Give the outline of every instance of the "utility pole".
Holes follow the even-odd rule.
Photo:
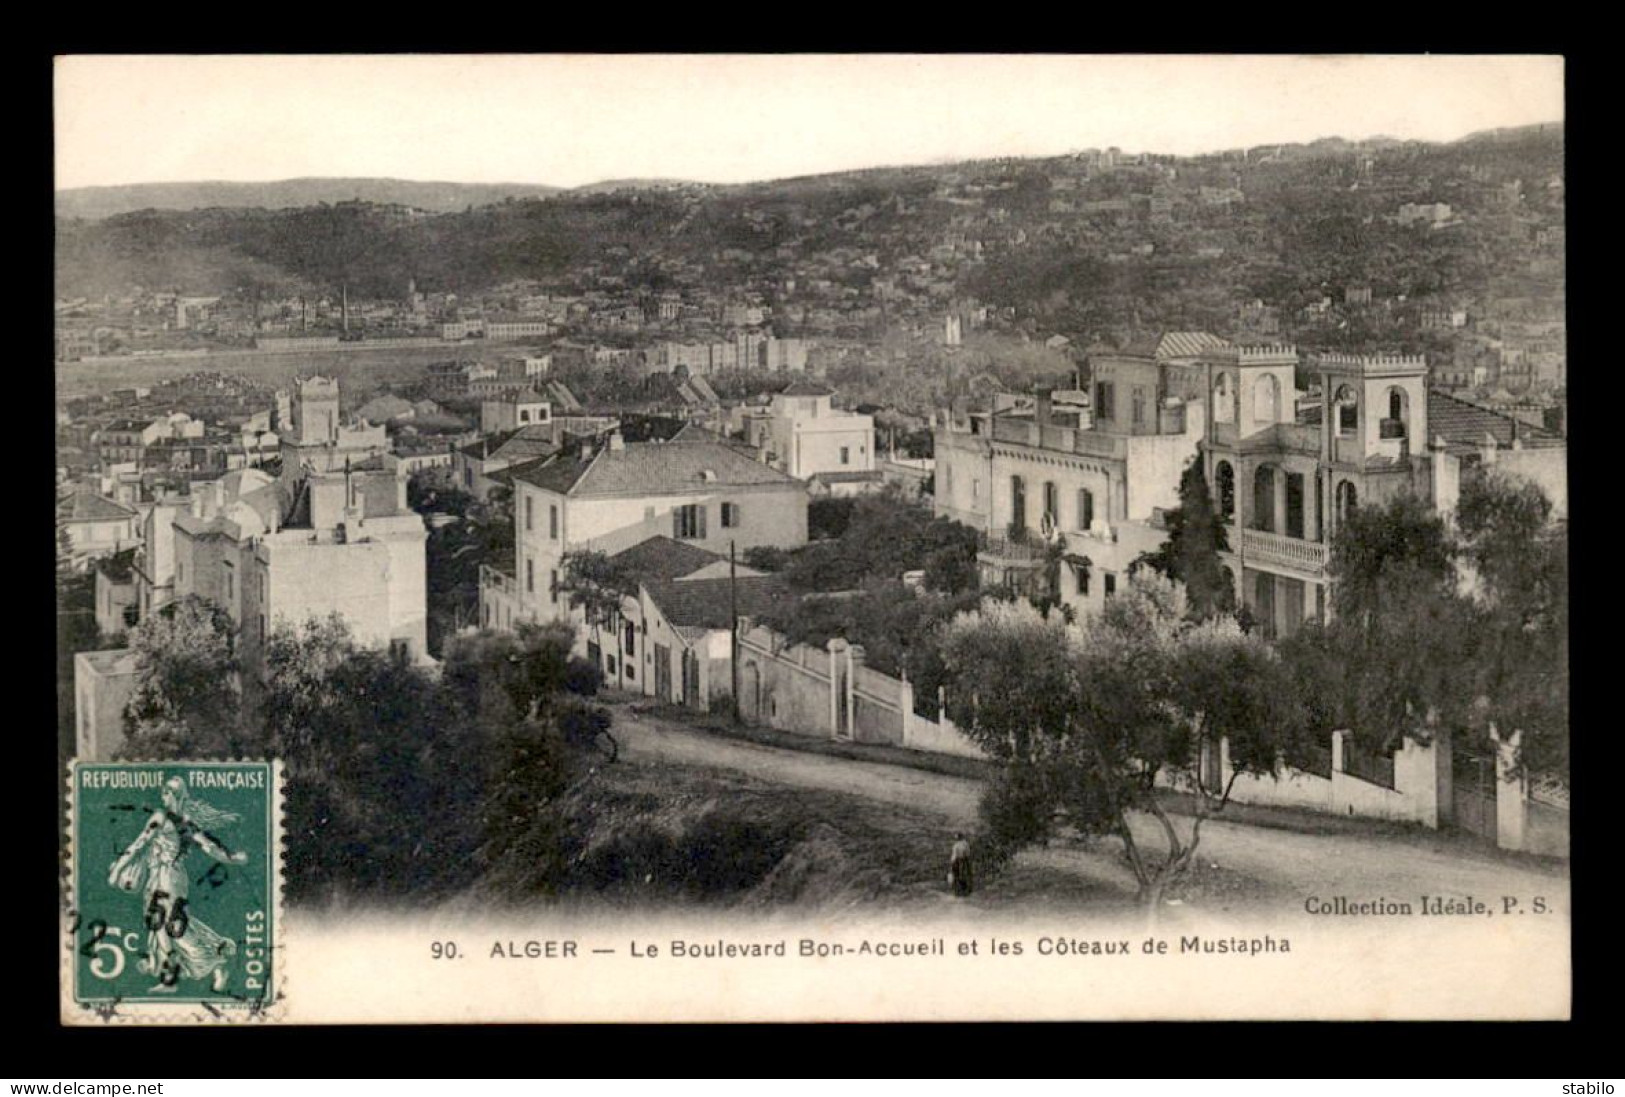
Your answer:
[[[741,723],[740,704],[740,672],[739,667],[740,645],[735,541],[730,540],[729,562],[730,566],[731,651],[732,721],[736,727]]]

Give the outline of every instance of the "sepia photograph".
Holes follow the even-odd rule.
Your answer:
[[[1558,56],[781,54],[65,55],[53,63],[57,774],[59,794],[62,1024],[1158,1020],[1568,1020],[1571,1006],[1564,60]]]

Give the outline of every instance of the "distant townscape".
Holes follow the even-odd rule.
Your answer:
[[[1330,140],[1182,158],[1105,148],[1057,158],[885,169],[731,187],[658,181],[486,198],[450,185],[311,180],[260,206],[208,186],[163,192],[198,207],[123,209],[117,195],[58,202],[56,504],[61,747],[81,759],[276,754],[289,766],[290,898],[491,888],[502,895],[627,894],[662,902],[1015,903],[1072,895],[1101,863],[1129,882],[1099,902],[1219,904],[1315,887],[1314,858],[1281,858],[1270,844],[1318,833],[1358,873],[1423,830],[1464,852],[1437,887],[1486,894],[1509,873],[1560,874],[1568,850],[1566,353],[1562,126],[1481,134],[1452,144]],[[866,774],[874,764],[910,768],[934,791],[904,804]],[[1044,844],[1067,843],[1061,862],[1024,860]]]

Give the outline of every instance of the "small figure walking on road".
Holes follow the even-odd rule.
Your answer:
[[[973,887],[973,876],[970,844],[962,832],[957,832],[951,851],[948,879],[955,896],[969,896]]]

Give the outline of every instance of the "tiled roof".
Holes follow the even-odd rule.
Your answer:
[[[379,423],[415,411],[411,402],[392,394],[383,394],[368,401],[357,410],[356,414],[370,422]]]
[[[755,459],[756,450],[739,439],[730,438],[710,429],[694,423],[687,423],[668,439],[668,443],[686,443],[707,442],[728,446]]]
[[[774,575],[739,577],[736,584],[725,578],[702,580],[644,582],[650,598],[672,625],[712,629],[730,628],[734,593],[731,588],[737,585],[737,606],[740,616],[759,616],[791,596],[789,588],[781,577]]]
[[[723,558],[717,553],[662,535],[656,535],[614,555],[612,559],[640,581],[658,581],[673,580],[686,576]]]
[[[1443,436],[1449,451],[1459,453],[1478,452],[1488,435],[1494,437],[1499,447],[1511,447],[1515,430],[1518,442],[1529,448],[1546,448],[1565,445],[1561,436],[1544,428],[1517,421],[1505,414],[1465,402],[1440,391],[1429,389],[1428,394],[1428,442]]]
[[[1116,353],[1162,359],[1193,357],[1205,350],[1228,345],[1226,340],[1207,332],[1166,332],[1137,334],[1124,341]]]
[[[1163,335],[1157,347],[1156,354],[1159,358],[1194,357],[1204,351],[1228,345],[1225,339],[1207,332],[1168,332]]]
[[[705,490],[754,485],[799,484],[793,477],[754,460],[731,446],[718,442],[631,443],[618,450],[603,446],[583,461],[578,448],[570,447],[539,468],[515,478],[556,493],[580,496],[628,494],[683,494]]]
[[[547,388],[550,395],[555,398],[564,410],[574,412],[582,411],[582,404],[564,382],[553,378],[547,382]]]
[[[674,442],[714,442],[721,443],[727,441],[719,434],[695,423],[689,422],[682,427],[667,441]]]
[[[461,452],[469,457],[482,460],[500,460],[511,464],[551,455],[559,449],[553,426],[549,424],[530,424],[511,431],[496,433],[483,440],[461,448]]]
[[[706,401],[712,403],[719,403],[719,396],[706,379],[702,376],[695,375],[688,378],[688,384]]]
[[[508,465],[499,470],[487,474],[487,478],[500,485],[507,485],[511,486],[516,478],[523,478],[526,474],[538,470],[551,459],[550,455]]]
[[[127,519],[136,516],[136,511],[119,503],[88,491],[79,490],[58,498],[56,506],[56,520],[61,521],[87,521]]]

